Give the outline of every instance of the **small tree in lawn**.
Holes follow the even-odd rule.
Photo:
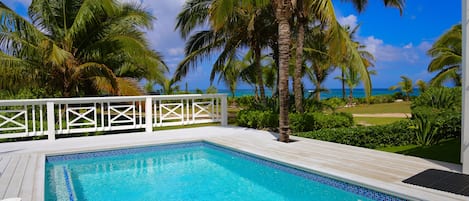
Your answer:
[[[393,90],[400,89],[403,94],[405,94],[406,100],[407,101],[411,100],[410,99],[410,94],[413,93],[413,87],[414,87],[412,79],[409,78],[409,77],[402,75],[401,78],[402,81],[398,82],[398,84],[389,88],[389,90]]]

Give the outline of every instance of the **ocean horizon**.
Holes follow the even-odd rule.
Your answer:
[[[338,88],[340,89],[329,89],[329,91],[325,92],[321,92],[321,99],[325,99],[329,98],[336,97],[342,98],[342,89]],[[390,90],[386,88],[375,88],[373,89],[372,90],[372,96],[387,95],[392,95],[396,93],[396,92],[400,92],[400,90]],[[254,89],[237,89],[235,92],[235,97],[247,96],[251,96],[254,95]],[[354,89],[353,94],[354,98],[361,98],[365,97],[365,90],[363,89]],[[227,94],[231,97],[231,91],[227,89],[218,89],[218,93],[222,93]],[[415,96],[419,95],[419,90],[414,88],[414,92],[410,95]],[[305,89],[305,97],[309,97],[310,95],[309,91],[314,89]],[[266,96],[270,96],[272,95],[272,91],[268,89],[266,89],[265,94],[266,92]],[[350,96],[349,95],[349,91],[347,88],[346,93],[346,97]],[[190,90],[190,92],[195,92],[195,90]]]

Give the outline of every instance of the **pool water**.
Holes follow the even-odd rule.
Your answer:
[[[125,201],[138,200],[186,201],[193,200],[262,200],[271,201],[292,200],[296,201],[303,200],[348,200],[352,201],[383,200],[402,200],[402,199],[354,185],[324,177],[224,148],[206,142],[195,142],[182,144],[166,145],[98,152],[56,156],[48,156],[46,160],[46,167],[45,200],[85,200],[90,201],[121,200]]]

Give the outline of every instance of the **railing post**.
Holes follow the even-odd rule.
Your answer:
[[[47,123],[48,133],[47,131],[48,136],[48,140],[55,140],[55,132],[56,134],[55,125],[55,115],[54,106],[54,102],[47,102]]]
[[[227,94],[226,96],[225,94],[221,96],[221,125],[223,126],[227,126],[228,124],[228,109],[227,98]]]
[[[145,131],[148,133],[153,132],[152,115],[152,98],[150,97],[146,97],[145,106],[145,122],[146,126],[145,127]]]

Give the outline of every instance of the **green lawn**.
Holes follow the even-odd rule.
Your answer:
[[[378,148],[378,150],[395,153],[420,157],[423,158],[460,164],[460,153],[461,143],[460,139],[449,139],[451,140],[446,140],[439,143],[435,145],[424,147],[420,147],[416,145],[412,145],[392,147]]]
[[[203,123],[201,124],[197,124],[183,125],[173,126],[157,127],[153,127],[153,131],[171,130],[176,129],[193,128],[201,127],[212,126],[218,126],[221,124],[219,123]]]
[[[358,105],[354,107],[346,108],[341,108],[336,111],[340,112],[348,112],[354,114],[368,114],[389,113],[409,113],[411,112],[410,107],[411,102],[396,102],[394,103],[372,104],[366,104]]]
[[[365,125],[384,125],[388,124],[401,120],[406,119],[404,118],[386,117],[354,117],[354,120],[356,124]]]

